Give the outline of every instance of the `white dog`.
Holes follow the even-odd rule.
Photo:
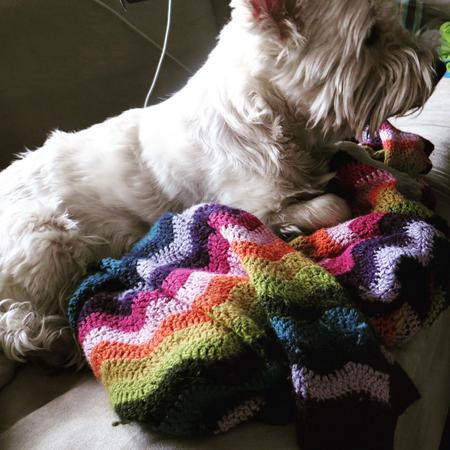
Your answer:
[[[248,210],[275,228],[291,224],[308,231],[347,219],[348,207],[337,197],[323,192],[331,175],[327,166],[329,150],[335,142],[359,134],[368,122],[374,130],[387,117],[404,113],[424,103],[433,89],[433,53],[401,27],[393,2],[384,0],[232,0],[232,19],[222,32],[218,43],[206,63],[181,91],[165,102],[145,109],[134,109],[85,130],[74,133],[54,132],[42,148],[26,154],[0,174],[0,349],[3,353],[3,372],[6,379],[6,359],[21,361],[38,357],[52,360],[56,364],[73,364],[80,358],[65,318],[66,302],[69,294],[83,276],[88,265],[107,255],[120,255],[145,233],[158,216],[166,210],[178,211],[200,202],[218,202]]]

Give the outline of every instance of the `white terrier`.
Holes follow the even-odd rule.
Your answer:
[[[22,361],[35,358],[53,359],[55,364],[73,364],[80,357],[65,318],[66,301],[70,293],[85,273],[87,266],[102,257],[120,255],[145,233],[158,216],[166,210],[178,211],[200,202],[217,202],[248,210],[270,225],[279,227],[292,224],[305,231],[331,225],[348,218],[348,208],[340,198],[323,192],[331,176],[327,164],[334,143],[350,136],[358,135],[367,123],[374,129],[386,118],[404,113],[424,103],[433,89],[433,53],[400,26],[393,2],[384,0],[232,0],[232,19],[222,32],[218,43],[206,63],[181,91],[165,102],[145,109],[134,109],[85,130],[74,133],[54,132],[42,148],[26,154],[0,174],[0,347],[5,383],[8,360]]]

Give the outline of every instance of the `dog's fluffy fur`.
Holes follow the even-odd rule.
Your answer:
[[[206,63],[181,91],[163,103],[144,109],[134,109],[85,130],[74,133],[54,132],[42,148],[25,154],[0,174],[0,348],[8,359],[22,361],[45,352],[56,364],[73,363],[77,360],[77,351],[64,317],[67,297],[91,263],[106,255],[119,255],[144,234],[152,222],[165,210],[179,210],[201,202],[218,202],[248,210],[275,228],[290,227],[309,230],[343,221],[348,215],[347,206],[337,197],[323,192],[331,176],[327,167],[328,151],[334,142],[359,134],[368,122],[374,130],[387,117],[404,113],[424,103],[432,91],[433,54],[400,26],[393,2],[382,0],[232,0],[232,19],[222,32],[218,43]]]

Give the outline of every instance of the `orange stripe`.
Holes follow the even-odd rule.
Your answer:
[[[312,235],[304,238],[304,242],[310,245],[310,248],[308,248],[308,256],[315,258],[321,258],[334,256],[340,253],[344,248],[344,247],[333,240],[329,235],[326,230],[323,229],[316,232]]]
[[[229,299],[231,290],[238,285],[244,283],[248,283],[248,280],[240,276],[234,276],[218,275],[212,279],[205,290],[193,303],[193,307],[203,310],[205,313],[209,313],[212,309],[212,308],[225,302]]]
[[[294,249],[280,239],[265,244],[261,244],[249,242],[234,242],[231,244],[231,248],[238,256],[243,257],[262,258],[271,261],[278,261],[287,254],[294,252]]]

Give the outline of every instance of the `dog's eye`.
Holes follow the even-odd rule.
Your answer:
[[[369,33],[364,42],[365,45],[369,47],[373,46],[377,41],[380,35],[380,29],[378,25],[373,25]]]

